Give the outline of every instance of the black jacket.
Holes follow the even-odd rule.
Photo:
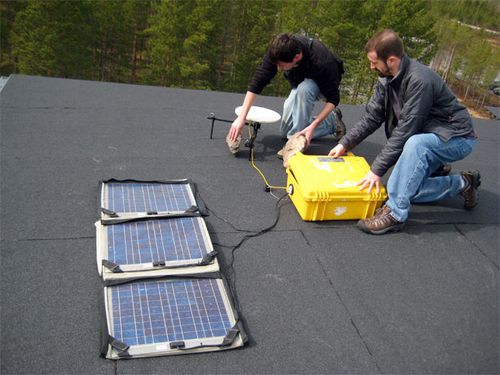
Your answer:
[[[395,164],[402,152],[405,143],[413,134],[428,133],[433,133],[437,135],[444,141],[460,136],[474,136],[471,118],[466,108],[458,102],[455,96],[440,77],[428,67],[404,55],[401,61],[400,70],[397,76],[392,79],[386,78],[379,78],[374,93],[366,106],[366,113],[361,119],[339,142],[347,149],[352,149],[364,139],[385,123],[387,142],[372,164],[371,171],[379,176],[383,176],[391,166]],[[395,120],[390,92],[393,89],[399,99],[401,109],[399,121]]]
[[[339,59],[323,44],[317,40],[298,35],[293,36],[302,44],[302,48],[303,57],[298,66],[284,73],[285,77],[294,89],[306,78],[313,79],[318,86],[322,95],[326,98],[327,102],[333,103],[336,107],[340,101],[339,88],[342,74],[344,73],[343,62]],[[253,93],[260,94],[266,85],[274,78],[277,73],[277,67],[271,60],[267,51],[260,66],[256,69],[248,90]]]

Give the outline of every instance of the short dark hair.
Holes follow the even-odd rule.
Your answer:
[[[282,33],[277,35],[272,39],[270,48],[269,49],[269,54],[270,58],[273,63],[277,63],[278,61],[285,62],[292,62],[293,58],[302,51],[301,45],[294,35],[289,33]]]
[[[368,41],[365,46],[365,53],[373,52],[377,52],[377,58],[385,61],[391,56],[395,56],[399,58],[402,58],[404,54],[404,46],[402,41],[398,35],[394,31],[390,29],[384,29],[376,34],[371,38]]]

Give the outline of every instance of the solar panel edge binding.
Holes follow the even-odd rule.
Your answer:
[[[122,179],[112,178],[108,178],[110,179],[104,179],[100,180],[100,183],[108,183],[112,182],[121,183],[135,182],[142,183],[152,183],[173,184],[181,184],[192,183],[191,179],[189,178],[167,179],[161,179],[147,180],[130,178]]]
[[[209,346],[194,348],[183,348],[169,349],[167,345],[163,347],[157,345],[154,352],[148,347],[133,350],[131,355],[130,350],[118,351],[114,346],[109,346],[105,356],[106,359],[115,360],[141,358],[147,358],[188,354],[205,353],[218,351],[222,351],[241,348],[245,345],[243,338],[240,336],[237,336],[231,345],[223,346]]]

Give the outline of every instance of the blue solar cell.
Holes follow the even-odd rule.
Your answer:
[[[152,344],[218,337],[225,337],[232,326],[230,315],[225,306],[219,285],[216,279],[170,280],[151,280],[131,283],[111,287],[112,315],[112,336],[129,346],[145,344]]]
[[[107,186],[107,202],[104,203],[104,208],[116,212],[149,212],[153,211],[160,212],[185,211],[196,204],[189,184],[185,183],[170,184],[164,183],[121,182],[109,182],[104,185]]]
[[[199,260],[212,251],[209,240],[205,240],[206,228],[202,219],[198,217],[183,217],[166,219],[137,221],[111,225],[107,226],[108,248],[107,260],[119,265],[147,263],[165,261]]]

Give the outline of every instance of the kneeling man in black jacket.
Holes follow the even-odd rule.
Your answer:
[[[291,91],[284,104],[282,120],[280,131],[283,138],[301,137],[298,142],[300,150],[304,149],[312,139],[333,135],[337,141],[345,134],[345,127],[342,122],[342,116],[338,106],[340,99],[339,87],[344,70],[342,61],[337,57],[319,40],[295,34],[283,33],[274,37],[261,63],[255,71],[244,100],[241,113],[233,122],[226,139],[229,146],[233,153],[238,149],[242,131],[248,114],[257,97],[279,72],[283,72],[284,76],[290,83]],[[317,116],[313,116],[313,109],[316,101],[324,99],[325,103]],[[277,154],[283,157],[284,148]]]
[[[465,209],[471,209],[477,205],[478,199],[477,190],[480,184],[480,176],[478,171],[461,172],[457,175],[436,175],[435,172],[445,164],[465,158],[475,146],[477,137],[474,132],[470,116],[466,108],[458,102],[455,96],[440,77],[428,67],[408,57],[404,52],[403,42],[394,31],[387,29],[376,34],[366,43],[365,50],[372,70],[377,72],[380,76],[373,95],[366,106],[366,113],[361,119],[339,142],[330,152],[330,156],[338,157],[354,147],[385,123],[387,142],[372,164],[369,173],[359,183],[362,189],[380,188],[381,177],[394,165],[387,187],[389,199],[383,207],[377,210],[374,216],[357,222],[360,229],[370,234],[380,234],[399,231],[404,227],[412,203],[430,202],[459,195],[463,196]]]

